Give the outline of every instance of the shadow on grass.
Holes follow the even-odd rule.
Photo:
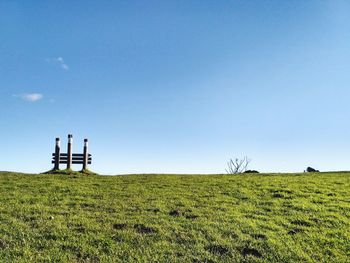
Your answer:
[[[75,171],[71,169],[57,170],[54,169],[47,171],[41,174],[45,174],[62,175],[98,175],[98,174],[87,169],[79,171]]]

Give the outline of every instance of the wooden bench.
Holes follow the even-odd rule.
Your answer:
[[[87,165],[92,163],[92,155],[88,153],[88,139],[84,139],[84,149],[82,154],[80,153],[72,153],[73,135],[69,134],[68,137],[68,142],[67,153],[60,153],[60,138],[56,138],[56,140],[55,153],[52,153],[52,164],[54,164],[54,170],[59,170],[59,165],[62,164],[67,164],[67,169],[71,169],[71,165],[74,164],[82,164],[83,166],[83,170],[87,169]]]

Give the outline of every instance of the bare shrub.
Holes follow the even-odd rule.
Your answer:
[[[238,174],[243,173],[247,170],[248,166],[251,161],[246,155],[243,159],[240,159],[236,158],[235,160],[231,159],[230,160],[227,164],[228,168],[226,170],[227,173],[230,174]]]

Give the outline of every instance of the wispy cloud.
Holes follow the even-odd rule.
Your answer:
[[[23,93],[25,94],[15,95],[14,96],[22,99],[23,100],[30,102],[36,102],[44,98],[43,94],[39,93]]]
[[[68,64],[64,61],[63,57],[57,57],[55,58],[47,58],[46,60],[47,62],[55,64],[59,66],[64,70],[68,71],[69,69],[69,68]]]

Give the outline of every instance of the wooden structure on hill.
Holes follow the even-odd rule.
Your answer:
[[[55,152],[53,153],[52,154],[52,164],[54,164],[54,170],[59,170],[59,165],[62,164],[67,164],[66,169],[71,169],[72,164],[82,164],[82,169],[86,171],[88,164],[91,164],[92,160],[92,156],[88,152],[88,139],[84,139],[84,146],[83,153],[74,153],[72,152],[73,142],[73,136],[74,135],[70,134],[68,136],[67,153],[61,153],[60,144],[60,138],[56,138]]]

